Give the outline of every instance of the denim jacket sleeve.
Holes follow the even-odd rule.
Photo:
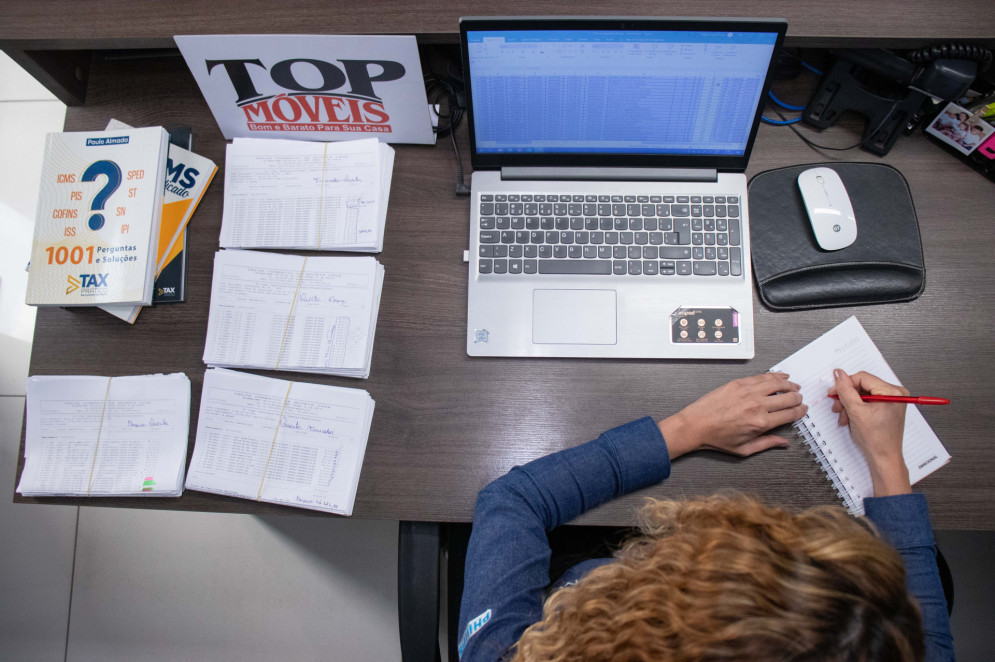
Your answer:
[[[921,610],[925,637],[927,662],[947,662],[955,659],[946,601],[943,591],[936,562],[936,549],[925,496],[921,494],[906,494],[886,497],[866,498],[864,502],[867,517],[872,520],[884,537],[901,555],[906,569],[908,590],[917,600]]]
[[[467,557],[460,613],[459,655],[463,662],[502,660],[528,626],[540,620],[545,589],[549,582],[550,551],[546,532],[615,497],[656,483],[670,476],[669,452],[657,425],[648,417],[604,432],[598,439],[536,460],[513,469],[484,488],[478,496]],[[925,501],[921,494],[865,499],[866,514],[904,558],[910,592],[919,600],[923,616],[928,662],[954,660],[946,605],[935,562],[935,549]]]
[[[467,557],[460,613],[459,655],[462,661],[501,660],[528,626],[540,620],[545,589],[549,582],[550,550],[546,533],[614,497],[652,485],[670,476],[669,453],[659,428],[651,418],[646,417],[607,431],[591,442],[537,459],[513,469],[484,488],[478,496]]]

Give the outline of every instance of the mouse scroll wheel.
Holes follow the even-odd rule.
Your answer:
[[[824,182],[824,178],[821,176],[817,176],[816,179],[818,183],[823,184]]]

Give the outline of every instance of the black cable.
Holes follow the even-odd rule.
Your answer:
[[[867,138],[862,138],[858,143],[845,147],[841,147],[820,145],[808,139],[794,126],[795,122],[789,121],[777,108],[773,108],[774,112],[784,123],[778,125],[787,126],[805,143],[813,148],[825,150],[840,151],[847,151],[854,148],[863,146],[884,126],[899,103],[898,99],[893,101],[892,108],[884,115],[882,120],[874,127],[872,131],[866,133]],[[768,123],[774,123],[768,120]]]
[[[993,59],[993,52],[983,47],[962,43],[948,43],[904,52],[904,57],[910,61],[921,66],[939,58],[948,58],[974,61],[978,63],[978,74],[982,73],[991,66]],[[761,117],[766,123],[781,126],[789,126],[800,139],[812,148],[825,150],[844,151],[865,146],[882,128],[888,122],[901,100],[896,98],[892,106],[875,127],[870,131],[856,144],[844,147],[820,145],[810,140],[794,126],[797,120],[789,120],[775,107],[774,112],[783,121],[777,122],[765,117]],[[779,59],[793,58],[802,66],[817,74],[822,75],[820,71],[803,60],[801,56],[783,49],[779,54]],[[773,93],[769,92],[770,98],[777,104],[790,110],[797,109],[779,100]],[[910,86],[909,88],[927,95],[929,94]]]
[[[778,126],[782,126],[789,125],[801,122],[803,118],[796,118],[789,120],[785,120],[781,121],[772,119],[762,115],[761,117],[761,121],[767,124]]]
[[[455,139],[455,135],[454,131],[449,131],[453,147],[457,162],[457,171],[456,194],[464,196],[470,194],[470,190],[465,182],[463,168],[460,153]]]
[[[460,123],[464,114],[464,110],[459,102],[459,90],[451,79],[437,77],[433,73],[424,76],[429,103],[434,106],[442,106],[441,100],[445,99],[448,113],[436,112],[439,119],[438,125],[432,129],[438,135],[444,135],[454,130]]]
[[[824,150],[841,151],[846,151],[864,145],[864,139],[853,145],[846,147],[840,147],[820,145],[808,139],[792,124],[788,124],[787,126],[805,143],[811,147]],[[783,120],[786,119],[779,110],[774,109],[775,114]]]
[[[469,195],[470,190],[465,181],[461,156],[455,138],[455,129],[460,124],[465,113],[465,107],[462,101],[463,97],[463,85],[462,76],[455,72],[451,72],[448,76],[442,77],[432,73],[425,75],[426,92],[433,107],[442,106],[441,101],[445,98],[447,113],[436,112],[439,119],[438,126],[433,128],[437,136],[450,135],[457,164],[457,177],[455,191],[458,195]]]
[[[819,76],[824,76],[823,72],[806,61],[802,56],[787,49],[782,49],[778,55],[778,67],[783,74],[774,78],[787,79],[797,77],[801,72],[801,67]],[[788,67],[786,60],[792,60],[795,64],[788,72]]]
[[[768,97],[779,106],[787,110],[794,111],[804,111],[807,107],[807,105],[795,105],[784,102],[775,95],[772,90],[768,90]]]
[[[905,58],[914,63],[920,65],[927,64],[935,59],[948,58],[974,61],[978,63],[978,74],[982,74],[992,65],[993,55],[989,49],[971,44],[951,42],[908,51],[904,53]]]

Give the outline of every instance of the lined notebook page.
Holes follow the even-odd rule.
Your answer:
[[[894,384],[901,383],[856,318],[851,317],[833,329],[772,368],[789,374],[792,381],[800,385],[803,400],[809,407],[807,415],[795,425],[807,440],[823,466],[836,472],[838,480],[833,482],[846,493],[841,495],[852,513],[858,515],[864,514],[863,499],[874,494],[869,469],[861,451],[854,443],[848,427],[838,425],[838,415],[831,411],[833,400],[826,395],[833,383],[833,370],[838,367],[850,374],[863,370]],[[914,484],[948,462],[951,457],[915,405],[907,405],[903,452],[910,474],[910,480]]]

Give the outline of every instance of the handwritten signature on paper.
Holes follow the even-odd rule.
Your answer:
[[[169,423],[167,419],[163,418],[151,418],[146,422],[136,421],[129,419],[127,420],[126,427],[133,429],[146,429],[144,428],[154,429],[164,427],[169,427]]]
[[[322,179],[321,177],[313,177],[314,184],[326,183],[360,183],[364,180],[357,176],[347,175],[343,177],[331,177]]]
[[[349,302],[332,294],[328,295],[324,300],[320,295],[302,292],[298,296],[298,303],[312,303],[316,304],[325,303],[330,303],[338,305],[345,305]]]
[[[317,498],[312,499],[299,496],[295,496],[295,502],[307,505],[314,505],[332,509],[339,509],[338,504],[325,499]]]
[[[285,419],[281,422],[281,428],[297,431],[306,431],[310,433],[322,434],[333,438],[336,434],[336,430],[329,428],[321,428],[308,424],[302,425],[299,420],[289,421]]]

